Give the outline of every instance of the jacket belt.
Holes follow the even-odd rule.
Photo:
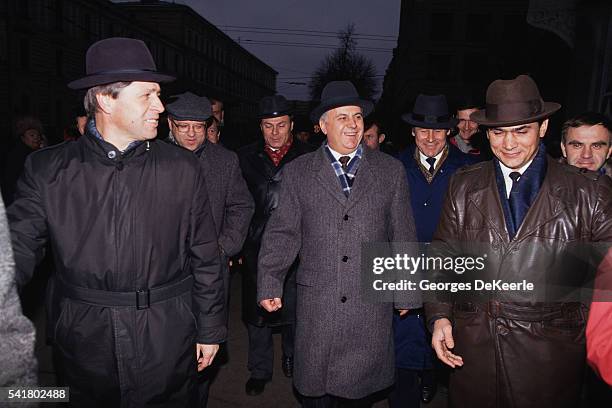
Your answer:
[[[499,317],[525,321],[547,321],[561,318],[570,319],[583,318],[587,313],[585,307],[580,303],[575,302],[540,305],[523,305],[519,304],[491,301],[485,304],[469,303],[456,303],[453,308],[458,311],[469,312],[478,312],[476,311],[486,312],[490,317],[495,318]]]
[[[81,302],[98,306],[109,307],[135,307],[140,310],[149,308],[151,304],[153,304],[176,297],[191,291],[193,284],[193,276],[189,275],[188,277],[165,285],[149,289],[128,292],[110,291],[80,287],[67,283],[60,279],[56,279],[60,287],[60,296]]]

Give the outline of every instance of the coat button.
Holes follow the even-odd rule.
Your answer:
[[[349,256],[343,256],[342,259],[343,262],[347,262],[349,258],[347,257]]]
[[[107,157],[110,159],[114,159],[116,156],[116,152],[111,150],[107,153]]]
[[[120,161],[118,162],[116,162],[116,167],[118,171],[121,171],[122,170],[124,166],[122,162]]]
[[[346,213],[343,218],[345,222],[346,221],[350,218],[349,217]]]
[[[427,206],[428,204],[428,202],[426,202],[425,201],[424,206]]]
[[[342,296],[340,300],[343,304],[344,303],[347,301],[347,297],[346,296]]]

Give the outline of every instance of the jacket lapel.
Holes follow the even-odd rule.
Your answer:
[[[549,180],[555,180],[564,176],[559,171],[559,164],[548,158],[548,167],[546,175],[535,200],[529,209],[521,226],[518,230],[516,235],[517,239],[529,236],[539,229],[543,225],[547,223],[552,219],[556,218],[565,208],[564,200],[561,199],[562,193],[562,186],[552,186]]]
[[[487,168],[484,177],[475,181],[473,188],[468,191],[469,200],[468,205],[472,204],[482,215],[491,228],[496,232],[503,242],[507,243],[510,241],[502,207],[495,178],[494,162],[492,160],[486,163]]]
[[[346,205],[347,199],[342,190],[340,183],[324,150],[325,146],[321,146],[313,157],[311,170],[314,172],[317,180],[324,188],[332,196],[342,205]]]
[[[376,179],[373,173],[372,168],[368,159],[368,148],[364,146],[362,158],[359,163],[359,167],[355,176],[354,182],[348,200],[348,208],[353,207],[361,198],[365,192],[371,191]],[[337,186],[340,186],[339,182]]]

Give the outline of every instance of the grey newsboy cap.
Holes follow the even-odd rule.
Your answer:
[[[171,117],[177,120],[187,120],[204,122],[205,121],[212,116],[212,111],[211,104],[208,98],[204,97],[201,97],[190,92],[186,92],[172,97],[175,98],[173,102],[166,105],[166,110]]]

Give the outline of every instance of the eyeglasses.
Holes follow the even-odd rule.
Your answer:
[[[173,123],[179,133],[188,133],[190,129],[193,129],[194,134],[195,133],[203,133],[206,129],[206,125],[201,123],[189,124],[176,122],[176,121],[171,122]]]

